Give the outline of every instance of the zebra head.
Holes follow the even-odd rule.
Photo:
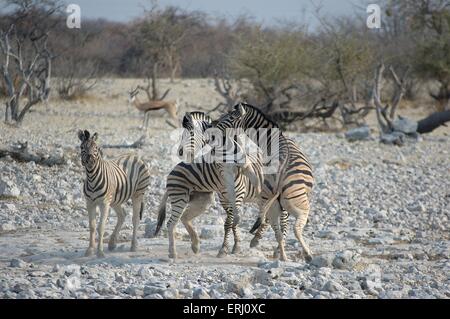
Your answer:
[[[245,128],[245,121],[248,114],[248,107],[244,104],[241,103],[235,106],[234,106],[233,110],[221,116],[217,122],[215,127],[225,133],[227,129],[232,129]]]
[[[251,105],[243,103],[234,106],[232,111],[223,115],[215,126],[219,129],[224,133],[226,133],[227,129],[244,130],[251,128],[257,129],[262,128],[279,128],[278,124],[274,122],[271,118],[259,109]]]
[[[91,136],[88,130],[81,130],[78,132],[78,136],[81,142],[81,147],[80,145],[81,153],[81,158],[82,164],[85,168],[92,169],[98,161],[101,156],[101,151],[98,146],[96,142],[98,135],[99,134],[95,133]]]
[[[182,125],[184,129],[182,135],[180,144],[178,150],[178,155],[181,157],[185,156],[190,163],[207,143],[205,136],[205,132],[212,127],[212,120],[209,116],[202,112],[187,112],[183,118]]]

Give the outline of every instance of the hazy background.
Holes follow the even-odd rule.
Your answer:
[[[309,118],[317,119],[317,125],[326,130],[361,125],[375,108],[374,101],[392,106],[388,121],[394,120],[397,107],[415,106],[425,108],[429,111],[446,111],[450,106],[450,0],[372,0],[310,1],[280,0],[274,1],[140,0],[0,0],[0,41],[6,44],[5,32],[10,29],[15,56],[26,53],[21,64],[16,60],[8,66],[8,74],[0,84],[0,96],[9,96],[25,81],[20,65],[30,65],[37,53],[39,65],[34,64],[36,80],[44,84],[33,88],[45,98],[49,92],[57,92],[59,97],[65,100],[82,99],[94,93],[96,85],[104,79],[119,78],[141,78],[139,88],[149,100],[163,100],[169,93],[160,86],[160,79],[169,78],[171,85],[182,79],[209,79],[224,101],[217,110],[224,111],[241,100],[260,107],[280,123],[290,124]],[[66,23],[66,7],[70,2],[81,6],[81,28],[70,28]],[[372,1],[379,5],[380,28],[369,28],[366,22],[368,17],[367,7]],[[17,96],[9,101],[20,101]],[[375,99],[375,88],[379,99]],[[46,87],[54,82],[53,88]]]
[[[305,19],[311,27],[316,27],[318,22],[313,13],[314,7],[318,5],[322,6],[323,13],[335,16],[343,15],[352,13],[356,10],[360,10],[357,5],[364,1],[334,0],[324,0],[320,1],[302,0],[276,0],[278,1],[242,0],[214,1],[208,0],[160,0],[158,2],[161,7],[170,6],[176,6],[189,11],[201,11],[216,17],[224,17],[231,20],[243,14],[247,14],[266,25],[274,24],[281,20]],[[142,7],[148,7],[151,1],[139,0],[82,0],[74,1],[66,0],[63,2],[77,4],[81,7],[82,15],[87,18],[104,18],[110,20],[124,22],[128,22],[142,14]]]

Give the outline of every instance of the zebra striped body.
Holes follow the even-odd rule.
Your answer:
[[[176,258],[173,230],[180,217],[191,235],[192,233],[192,225],[187,225],[191,219],[199,215],[204,211],[185,213],[186,206],[200,194],[208,194],[217,193],[220,201],[227,214],[224,228],[225,232],[223,245],[218,256],[225,256],[228,252],[228,239],[232,229],[235,241],[232,253],[237,253],[239,249],[239,236],[237,226],[243,202],[253,202],[258,199],[262,182],[262,174],[259,175],[259,182],[250,182],[251,176],[250,172],[262,172],[262,164],[260,155],[247,155],[248,165],[237,167],[231,176],[227,170],[227,164],[218,162],[211,162],[204,158],[198,159],[194,162],[184,162],[177,164],[167,177],[166,196],[170,199],[172,210],[167,226],[169,230],[169,254],[170,258]],[[187,150],[189,152],[195,149],[200,150],[205,143],[203,134],[209,126],[204,123],[205,118],[199,117],[199,114],[187,113],[183,121],[187,139],[183,139],[179,151],[180,155]],[[198,237],[195,233],[191,238],[193,251],[198,253]],[[157,234],[164,220],[163,217],[158,219]],[[229,200],[232,192],[233,200]],[[164,210],[160,209],[160,217]],[[229,182],[234,186],[229,188]],[[196,155],[190,155],[193,159]]]
[[[89,214],[90,240],[89,248],[86,252],[87,256],[93,254],[95,243],[96,210],[99,206],[101,213],[101,217],[98,229],[99,239],[97,254],[100,258],[104,256],[103,249],[103,240],[105,224],[111,207],[115,210],[118,216],[118,220],[115,228],[110,238],[108,246],[111,251],[116,247],[117,236],[123,224],[126,215],[124,210],[121,205],[131,198],[133,206],[133,236],[131,250],[135,251],[137,247],[137,228],[144,209],[144,195],[150,183],[150,174],[148,169],[144,162],[137,156],[133,154],[124,155],[113,161],[107,161],[102,158],[101,152],[96,143],[97,132],[91,137],[89,131],[80,131],[79,136],[81,142],[81,159],[86,172],[86,179],[84,183],[83,191],[86,199],[87,209]]]
[[[83,192],[86,198],[94,203],[101,202],[107,202],[112,206],[121,205],[133,197],[141,195],[142,197],[150,183],[150,176],[147,168],[144,162],[137,156],[133,154],[128,154],[118,158],[113,161],[107,161],[100,158],[97,162],[92,171],[86,169],[87,178],[84,184]]]
[[[284,209],[296,218],[294,229],[295,235],[300,242],[306,254],[307,260],[311,259],[311,253],[302,236],[302,232],[307,220],[310,211],[309,198],[314,182],[311,166],[307,158],[293,140],[289,139],[280,132],[276,136],[279,146],[278,151],[271,155],[279,157],[279,165],[276,173],[265,175],[264,184],[262,192],[266,203],[261,213],[262,221],[265,222],[267,210],[275,210],[279,214],[270,214],[270,223],[275,232],[279,246],[281,259],[286,260],[284,245],[285,245],[285,237],[279,223],[279,216],[282,216]],[[245,130],[250,129],[278,129],[278,125],[265,116],[262,112],[250,105],[246,104],[240,104],[235,106],[234,110],[222,117],[217,124],[216,127],[226,134],[228,129],[241,129]],[[261,141],[270,144],[274,142],[271,134],[266,134],[270,137],[262,140],[259,134],[250,134],[249,138],[253,140],[258,146],[262,146]],[[254,241],[251,245],[256,245],[260,237],[255,236]],[[272,195],[266,198],[267,193]]]

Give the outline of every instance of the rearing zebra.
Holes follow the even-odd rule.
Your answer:
[[[184,122],[185,129],[179,149],[179,156],[184,154],[191,158],[204,159],[192,154],[196,154],[207,144],[213,145],[215,143],[210,143],[211,137],[216,135],[209,131],[215,126],[211,126],[211,119],[202,112],[185,113]],[[284,239],[287,235],[288,213],[280,208],[277,202],[268,207],[268,217],[276,219],[279,215],[279,223],[272,225],[276,228],[279,227]],[[267,223],[256,222],[251,231],[252,233],[257,229],[256,233],[250,244],[250,247],[256,247],[268,227]],[[260,206],[260,210],[264,208],[261,204],[269,202],[272,196],[271,192],[268,188],[261,185],[261,189],[258,189],[259,197],[252,199]],[[246,172],[246,167],[243,167],[244,174],[247,172],[253,186],[257,184],[252,177],[257,173],[252,171]],[[257,179],[263,180],[265,184],[270,185],[272,176],[266,175],[268,180],[264,181],[265,176],[259,176]],[[279,254],[279,246],[274,249],[274,258],[278,258]],[[197,124],[196,125],[188,124],[193,121]],[[218,134],[218,137],[224,136],[222,134]],[[251,198],[245,202],[253,201]],[[276,150],[277,155],[280,151]],[[229,136],[230,139],[235,136]],[[228,140],[225,137],[224,141]],[[279,211],[281,209],[281,216]],[[215,133],[220,133],[216,131]],[[244,151],[248,152],[249,150]]]
[[[199,248],[198,237],[189,221],[203,212],[212,200],[211,193],[216,192],[223,207],[227,213],[227,217],[224,226],[225,231],[223,244],[218,256],[225,256],[228,252],[228,239],[232,229],[235,241],[232,253],[237,253],[240,249],[239,243],[240,241],[237,226],[239,219],[239,212],[244,201],[255,201],[259,196],[260,185],[262,184],[262,165],[260,156],[250,154],[246,163],[237,169],[236,177],[231,188],[235,195],[235,201],[229,201],[230,189],[225,181],[225,167],[223,163],[198,160],[188,163],[183,162],[176,165],[167,178],[167,188],[159,211],[158,224],[155,235],[159,232],[165,219],[165,200],[169,198],[172,210],[167,226],[169,231],[169,258],[176,258],[174,230],[177,222],[181,218],[191,236],[193,252],[198,252]],[[184,153],[199,150],[205,145],[203,135],[206,129],[210,127],[211,119],[200,112],[186,113],[183,122],[185,130],[179,152],[180,156]],[[192,201],[196,201],[195,205],[201,208],[194,212],[189,206],[189,211],[185,211],[188,205],[192,205]],[[198,199],[199,194],[204,194],[203,207]],[[187,155],[191,158],[195,158],[195,154]],[[252,178],[255,182],[250,182]],[[253,174],[259,172],[261,174]]]
[[[96,142],[98,136],[95,132],[92,137],[87,130],[83,131],[79,130],[78,135],[81,142],[81,160],[86,172],[86,179],[84,183],[84,193],[89,217],[90,239],[88,248],[85,255],[89,256],[93,254],[95,246],[96,210],[98,205],[101,212],[100,222],[98,228],[99,240],[97,254],[98,257],[104,257],[103,246],[104,227],[111,207],[116,211],[118,218],[117,223],[108,243],[109,250],[113,250],[116,246],[117,236],[123,224],[126,214],[121,205],[130,199],[132,200],[133,208],[133,236],[132,240],[131,251],[136,251],[137,247],[137,232],[139,221],[142,216],[144,205],[144,195],[146,190],[150,184],[150,173],[145,163],[137,156],[133,154],[124,155],[113,161],[107,161],[102,158],[102,154]]]
[[[250,105],[241,103],[235,106],[233,110],[220,118],[216,126],[223,134],[227,134],[227,129],[242,129],[247,132],[250,129],[256,129],[256,134],[247,134],[249,138],[264,150],[267,150],[266,146],[278,142],[279,148],[275,150],[275,154],[270,154],[266,151],[264,156],[275,158],[278,157],[280,162],[276,173],[265,175],[263,193],[268,193],[272,194],[272,200],[268,198],[265,207],[270,207],[278,211],[278,215],[282,215],[284,209],[296,218],[294,229],[295,234],[306,254],[306,259],[309,260],[312,258],[310,249],[304,240],[302,234],[303,229],[307,221],[310,209],[309,198],[314,181],[311,166],[307,158],[293,140],[286,137],[279,130],[278,125],[269,119],[266,115],[256,108]],[[282,231],[279,227],[277,218],[272,215],[270,222],[275,231],[280,250],[280,259],[285,260],[287,259],[285,252],[285,241]],[[265,222],[265,211],[261,211],[262,215],[261,221]],[[256,245],[258,238],[255,237],[253,245]],[[260,132],[260,128],[267,129]],[[272,203],[271,201],[276,198],[277,200]]]

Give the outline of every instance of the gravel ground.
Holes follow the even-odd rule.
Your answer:
[[[312,133],[286,133],[297,140],[311,161],[316,179],[309,222],[304,234],[315,256],[309,265],[298,254],[300,248],[291,231],[287,241],[288,262],[273,261],[272,256],[275,240],[272,230],[266,233],[258,248],[250,249],[248,243],[252,237],[248,232],[257,214],[256,207],[246,206],[240,226],[243,242],[241,254],[220,258],[215,257],[222,243],[224,211],[217,205],[193,222],[201,235],[201,252],[196,257],[191,250],[187,233],[180,224],[177,231],[179,260],[169,260],[167,234],[165,229],[158,238],[147,238],[155,225],[157,208],[164,191],[165,177],[176,162],[171,154],[180,132],[167,128],[160,111],[151,119],[149,144],[139,151],[150,166],[153,174],[151,189],[146,198],[146,210],[140,226],[138,252],[129,253],[131,234],[131,205],[127,206],[128,215],[116,252],[106,252],[106,258],[83,257],[88,244],[88,221],[82,191],[84,172],[79,159],[77,130],[81,128],[98,132],[101,144],[130,144],[141,136],[142,116],[126,104],[124,92],[133,82],[108,82],[97,98],[77,103],[54,102],[31,113],[20,130],[0,123],[0,144],[26,140],[31,148],[62,152],[68,160],[68,165],[50,168],[28,163],[19,163],[9,158],[0,159],[0,189],[6,190],[0,198],[0,298],[303,298],[450,298],[450,251],[449,232],[450,204],[450,133],[447,128],[436,134],[409,141],[402,147],[385,146],[376,140],[348,143],[342,134]],[[194,81],[179,82],[173,90],[191,104],[190,108],[207,107],[208,98],[213,95],[210,80]],[[105,156],[111,158],[127,150],[105,149]],[[106,233],[111,233],[116,221],[115,213],[111,213]]]

